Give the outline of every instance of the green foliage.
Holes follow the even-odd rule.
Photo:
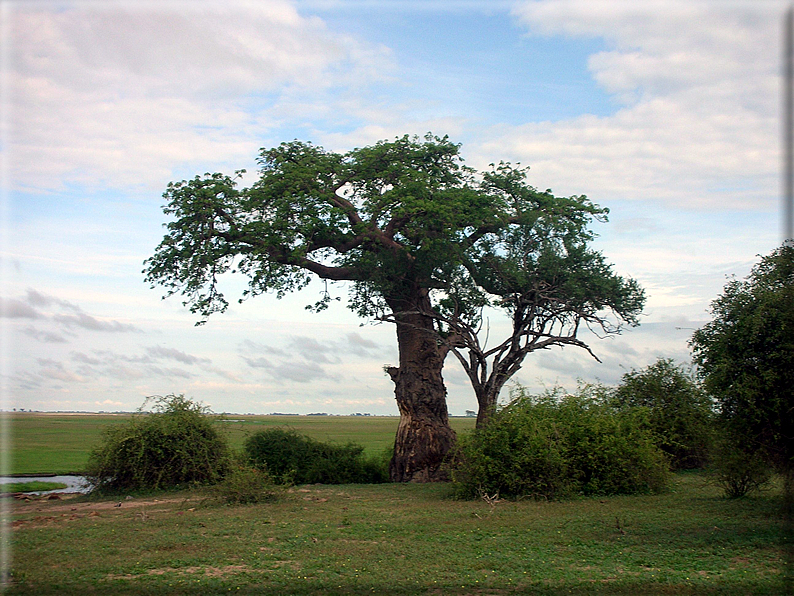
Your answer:
[[[387,460],[365,456],[363,447],[353,443],[342,445],[322,442],[299,434],[292,429],[273,428],[255,433],[244,442],[244,452],[250,464],[267,472],[275,480],[283,483],[314,484],[380,483],[388,480]]]
[[[283,488],[277,486],[266,471],[241,463],[233,465],[222,481],[213,487],[213,492],[227,504],[252,504],[266,502],[274,502],[283,497]]]
[[[659,447],[667,454],[674,469],[702,468],[707,464],[712,439],[714,419],[713,403],[696,381],[684,369],[682,365],[676,365],[672,359],[659,359],[655,363],[641,370],[633,370],[623,376],[620,384],[613,393],[614,404],[620,409],[641,407],[648,409],[650,426],[654,433]]]
[[[241,273],[249,283],[240,300],[272,291],[280,298],[307,285],[314,275],[326,281],[348,281],[349,307],[361,316],[396,323],[404,334],[437,333],[439,341],[400,342],[421,350],[426,358],[401,358],[403,374],[393,376],[401,409],[414,402],[419,404],[412,416],[418,426],[437,427],[433,433],[403,433],[397,440],[409,442],[420,436],[435,436],[436,445],[399,445],[395,455],[402,462],[418,457],[408,468],[431,469],[451,444],[449,427],[439,415],[446,398],[441,379],[442,357],[450,347],[466,369],[480,403],[491,409],[505,381],[517,371],[527,353],[555,345],[588,346],[576,336],[584,326],[615,334],[624,322],[634,326],[646,298],[636,281],[616,275],[603,256],[588,245],[595,236],[588,228],[593,221],[606,221],[607,212],[584,196],[558,197],[527,184],[527,169],[502,162],[481,174],[463,165],[459,145],[428,133],[424,138],[405,136],[339,154],[298,140],[259,152],[260,177],[250,188],[238,188],[237,179],[217,173],[169,184],[164,195],[169,231],[143,266],[147,283],[165,288],[167,296],[179,293],[202,321],[229,306],[220,285],[226,273]],[[477,336],[482,308],[490,305],[505,309],[514,323],[509,338],[486,352]],[[310,310],[324,310],[335,297],[333,284]],[[413,383],[420,361],[431,382]],[[403,465],[391,467],[398,479]],[[459,352],[468,348],[469,360]]]
[[[470,228],[500,223],[490,195],[474,190],[470,171],[462,166],[458,145],[429,134],[424,140],[407,136],[338,155],[308,143],[293,141],[259,152],[260,178],[251,188],[239,189],[235,178],[215,173],[168,185],[164,212],[172,217],[167,234],[146,266],[146,280],[182,294],[193,311],[205,318],[229,306],[218,286],[219,277],[233,268],[250,279],[242,299],[272,290],[280,297],[306,286],[313,273],[325,279],[353,281],[350,306],[365,316],[374,316],[386,309],[385,298],[414,300],[415,286],[434,287],[448,263],[459,264],[463,246],[458,242]],[[312,308],[323,309],[328,305],[329,295]]]
[[[502,162],[480,175],[463,164],[459,145],[428,133],[424,138],[406,136],[338,154],[298,140],[259,152],[260,179],[248,188],[238,188],[237,179],[217,173],[169,184],[164,194],[168,233],[145,264],[146,281],[167,289],[167,296],[178,292],[203,320],[229,306],[219,286],[223,274],[239,272],[249,279],[241,300],[270,291],[280,297],[306,286],[313,275],[332,281],[350,280],[349,307],[364,317],[379,318],[419,308],[438,323],[442,336],[461,325],[476,329],[482,307],[490,304],[507,309],[520,323],[515,336],[548,339],[562,334],[569,345],[582,321],[612,333],[622,321],[634,325],[646,299],[636,281],[616,275],[601,253],[587,246],[595,236],[588,226],[594,221],[606,221],[608,210],[592,203],[586,196],[558,197],[527,184],[527,169]],[[332,298],[330,290],[310,309],[323,310]],[[609,323],[608,312],[618,321]]]
[[[785,470],[794,467],[794,246],[782,246],[760,260],[745,281],[733,279],[726,284],[723,294],[710,305],[713,320],[694,334],[691,344],[706,389],[718,402],[721,422],[731,436],[739,438],[749,452],[756,452],[768,462]]]
[[[457,495],[467,497],[496,493],[505,497],[528,497],[542,499],[553,499],[569,497],[577,494],[594,495],[658,492],[665,487],[669,473],[664,456],[655,445],[648,427],[647,412],[640,409],[616,410],[591,396],[591,388],[586,387],[573,395],[563,395],[559,389],[539,396],[527,395],[521,387],[514,392],[512,402],[496,414],[487,426],[460,438],[451,469]]]
[[[742,444],[737,439],[724,436],[716,443],[712,460],[708,470],[708,474],[711,481],[722,489],[727,498],[740,498],[764,488],[769,485],[772,478],[772,473],[764,457],[755,449]]]
[[[137,414],[124,423],[108,427],[104,432],[101,444],[91,452],[85,474],[97,491],[111,491],[168,488],[187,483],[210,484],[220,481],[229,469],[230,453],[226,441],[217,431],[205,408],[181,395],[149,398],[154,404],[153,413],[143,413],[146,401]]]

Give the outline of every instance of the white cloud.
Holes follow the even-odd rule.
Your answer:
[[[189,379],[196,376],[194,373],[181,369],[173,367],[163,368],[151,365],[146,367],[146,373],[150,376],[161,376],[170,379],[174,378]]]
[[[80,352],[72,352],[71,357],[72,360],[83,364],[94,365],[98,365],[102,364],[102,360],[98,358],[90,356],[84,353]]]
[[[93,316],[84,312],[81,307],[73,303],[37,291],[33,289],[28,289],[24,298],[6,298],[0,297],[0,317],[12,319],[35,319],[46,325],[55,324],[62,329],[71,330],[77,328],[93,331],[117,333],[143,332],[135,325]],[[29,326],[22,329],[22,333],[48,343],[61,343],[65,341],[62,335],[51,330],[42,330]]]
[[[359,333],[349,333],[346,337],[348,341],[348,347],[352,353],[361,356],[365,356],[370,351],[379,352],[382,348],[375,342],[362,337]]]
[[[37,360],[40,367],[38,374],[41,377],[52,380],[73,383],[71,382],[85,383],[87,379],[66,369],[62,363],[48,358],[41,358]]]
[[[288,91],[310,100],[339,85],[355,86],[382,79],[390,70],[391,58],[387,48],[359,43],[353,38],[331,32],[319,18],[301,16],[289,1],[273,0],[263,2],[68,3],[57,7],[51,3],[16,4],[9,10],[10,58],[5,76],[13,106],[10,132],[10,174],[16,189],[58,190],[70,183],[94,187],[162,184],[179,164],[205,162],[229,164],[251,161],[267,130],[279,124],[277,115],[267,115],[274,98]]]
[[[566,121],[532,123],[513,128],[494,129],[480,149],[485,155],[504,155],[533,167],[533,182],[565,194],[582,194],[620,199],[660,201],[671,207],[690,209],[769,209],[777,199],[779,65],[782,3],[653,2],[644,3],[541,0],[522,4],[513,11],[520,22],[533,33],[593,36],[603,39],[612,48],[589,57],[591,75],[623,106],[610,116],[583,115]]]
[[[288,356],[288,353],[283,350],[264,344],[245,339],[239,344],[238,349],[241,353],[262,352],[284,357]]]
[[[146,353],[155,358],[171,359],[188,365],[205,363],[209,363],[212,361],[207,358],[194,356],[174,348],[167,348],[160,346],[151,346],[146,348]]]
[[[36,307],[48,307],[53,305],[57,305],[67,310],[74,312],[80,312],[80,307],[68,301],[57,298],[53,296],[42,293],[29,287],[26,292],[26,299],[29,304]]]
[[[67,328],[78,327],[93,331],[110,332],[142,332],[136,325],[121,323],[117,321],[109,321],[101,320],[81,312],[74,314],[59,314],[53,315],[52,319]]]
[[[352,109],[351,113],[363,120],[364,124],[349,132],[333,132],[321,131],[318,136],[320,143],[326,148],[337,151],[347,151],[354,147],[361,147],[373,144],[382,140],[391,140],[402,137],[407,134],[422,137],[429,131],[448,135],[454,140],[463,134],[466,129],[466,122],[459,118],[448,117],[426,118],[412,118],[406,106],[398,105],[374,113],[364,110]]]
[[[243,356],[243,360],[247,363],[249,367],[254,368],[270,369],[273,368],[273,363],[266,359],[262,357],[256,358],[250,358]]]
[[[383,352],[383,347],[371,340],[364,338],[358,333],[347,333],[343,339],[320,339],[303,335],[292,335],[286,338],[287,350],[248,340],[241,342],[238,347],[242,359],[250,368],[262,370],[279,383],[287,382],[306,383],[322,379],[326,379],[338,382],[340,377],[330,373],[325,369],[330,366],[336,371],[344,371],[346,378],[352,378],[359,373],[368,373],[379,370],[379,366],[372,366],[372,357]],[[359,362],[352,362],[351,355]],[[258,354],[268,354],[267,358]],[[362,359],[366,364],[362,365]]]
[[[332,342],[321,343],[315,338],[303,336],[296,336],[291,339],[290,344],[294,351],[301,355],[307,362],[329,364],[336,364],[341,362],[337,349]]]
[[[37,329],[32,326],[28,326],[20,330],[20,333],[32,337],[38,341],[46,343],[67,343],[68,341],[64,336],[58,333],[50,331],[46,331]]]
[[[287,380],[299,383],[307,383],[321,379],[326,379],[339,380],[330,375],[320,366],[311,362],[283,362],[274,368],[272,374],[275,380]]]
[[[41,315],[35,308],[19,299],[6,298],[0,297],[0,318],[16,319],[17,318],[36,319],[41,317]]]
[[[106,399],[102,401],[95,401],[94,404],[100,407],[109,406],[113,406],[129,408],[129,405],[123,402],[111,400],[110,399]]]

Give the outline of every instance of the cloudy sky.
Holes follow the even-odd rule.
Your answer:
[[[2,164],[2,407],[47,410],[132,410],[151,394],[183,393],[221,412],[307,412],[397,414],[391,384],[382,367],[397,362],[394,328],[357,319],[341,302],[322,314],[307,314],[303,305],[317,301],[320,285],[279,301],[270,295],[232,306],[200,328],[177,296],[166,300],[143,282],[142,264],[163,236],[162,194],[168,183],[206,172],[256,171],[257,150],[298,138],[341,152],[408,133],[450,135],[472,167],[483,169],[498,159],[530,165],[530,184],[559,195],[584,194],[611,210],[610,223],[597,225],[598,245],[620,273],[638,279],[649,295],[641,326],[613,339],[590,338],[603,364],[572,348],[531,354],[517,379],[534,389],[584,380],[616,383],[625,372],[668,356],[686,364],[691,331],[708,320],[708,307],[730,275],[746,276],[759,254],[768,254],[780,241],[781,49],[783,2],[542,0],[525,2],[356,0],[213,2],[1,2]],[[477,408],[459,365],[451,357],[445,369],[451,414]],[[504,328],[494,314],[492,334]]]

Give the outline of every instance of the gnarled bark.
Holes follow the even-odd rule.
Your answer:
[[[449,424],[445,387],[441,373],[445,356],[438,344],[437,336],[433,330],[433,320],[418,310],[395,312],[400,360],[399,366],[385,369],[395,383],[395,396],[401,416],[396,436],[394,454],[390,464],[390,479],[395,482],[427,482],[445,479],[441,465],[447,453],[455,442],[455,434]]]

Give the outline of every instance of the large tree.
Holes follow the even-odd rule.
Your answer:
[[[712,321],[694,333],[691,344],[706,390],[717,400],[721,417],[731,436],[743,442],[742,448],[749,452],[765,454],[769,462],[792,474],[794,467],[794,246],[784,245],[761,259],[745,280],[732,279],[726,285],[722,295],[711,304]]]
[[[502,164],[482,176],[462,164],[458,146],[447,139],[427,135],[424,140],[408,136],[339,154],[297,140],[260,152],[260,179],[249,188],[238,188],[236,178],[213,173],[169,185],[165,193],[168,233],[146,264],[146,280],[185,297],[185,304],[203,320],[229,306],[218,286],[220,276],[233,270],[247,276],[250,283],[241,300],[272,290],[281,297],[308,284],[313,275],[328,281],[350,281],[349,306],[363,317],[395,322],[399,349],[399,365],[386,368],[395,385],[395,395],[401,416],[390,471],[392,481],[433,480],[441,477],[441,462],[456,438],[449,424],[442,368],[450,346],[461,340],[451,340],[492,296],[507,297],[529,291],[522,278],[510,281],[517,252],[504,251],[521,233],[542,229],[538,221],[582,231],[582,224],[607,213],[582,196],[560,199],[526,185],[524,170]],[[562,235],[558,239],[576,252],[575,234]],[[330,293],[312,307],[320,311],[329,305]]]

